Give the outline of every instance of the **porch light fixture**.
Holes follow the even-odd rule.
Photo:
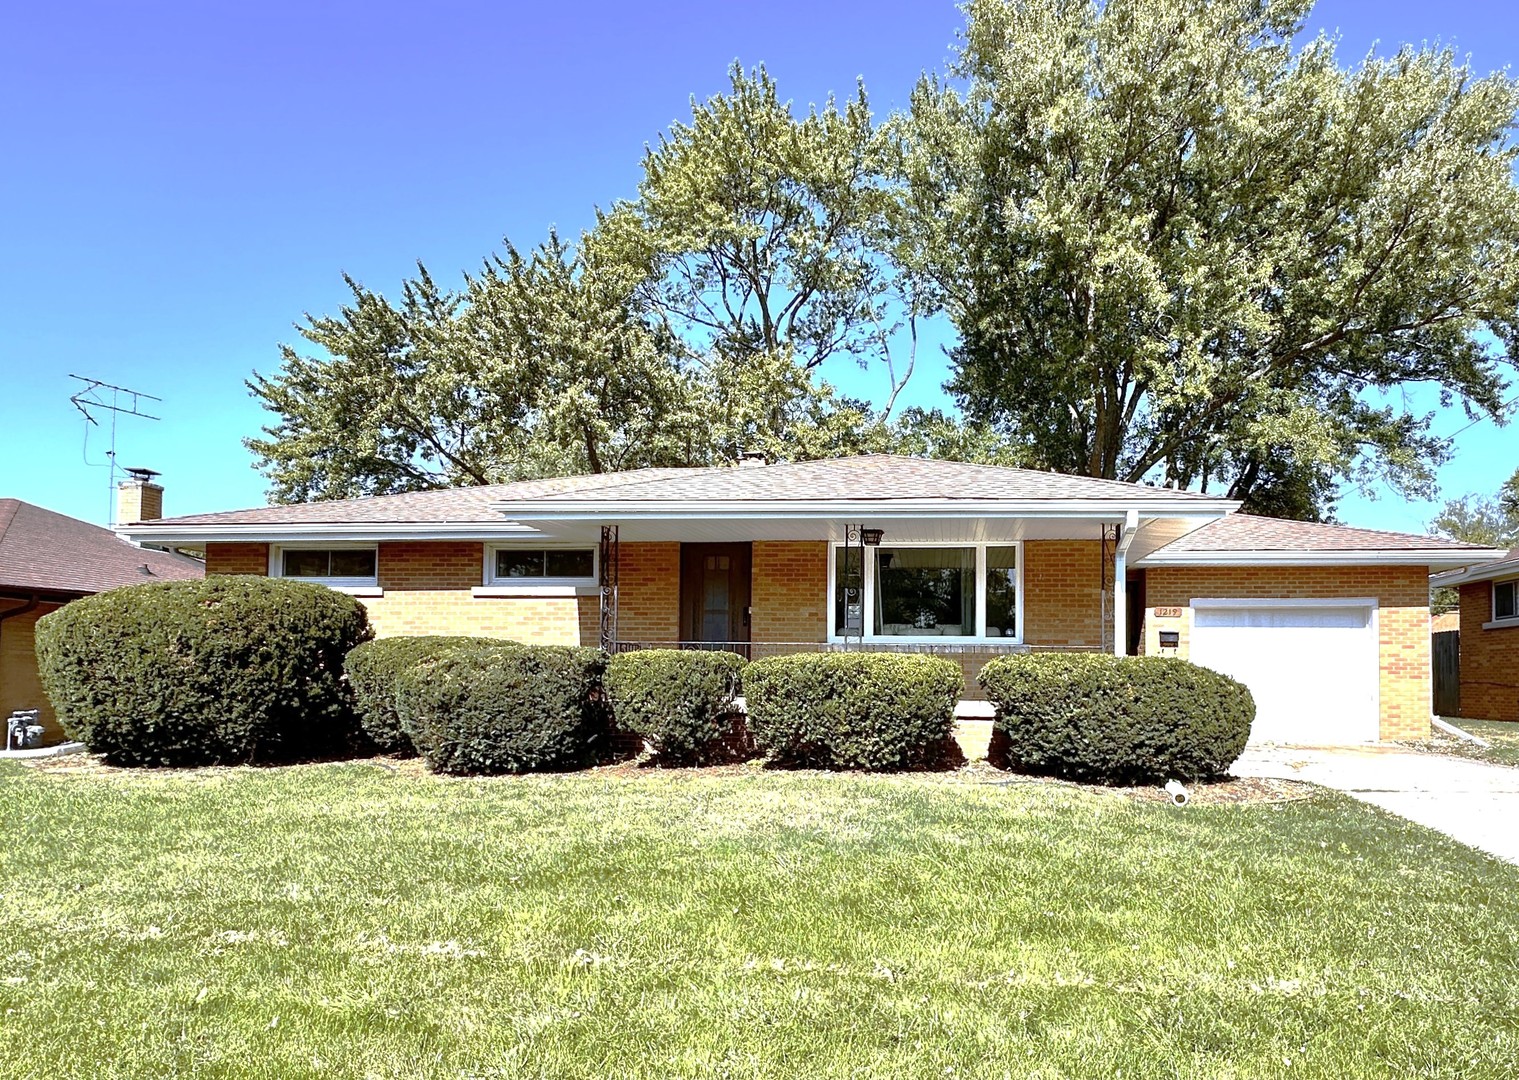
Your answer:
[[[866,546],[875,547],[880,545],[883,539],[884,533],[882,529],[874,529],[862,528],[860,532],[861,542]]]

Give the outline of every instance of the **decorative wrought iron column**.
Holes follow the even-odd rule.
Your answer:
[[[619,526],[615,525],[601,527],[599,558],[600,610],[600,646],[603,651],[611,653],[615,651],[618,639],[618,583],[620,564]]]
[[[864,601],[865,597],[865,534],[867,530],[863,524],[846,524],[845,529],[844,561],[840,571],[842,580],[838,583],[842,596],[844,614],[841,633],[846,649],[849,645],[852,637],[856,644],[863,646],[865,627]]]

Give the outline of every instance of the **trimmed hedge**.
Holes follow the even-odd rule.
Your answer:
[[[116,589],[72,602],[37,622],[36,647],[42,683],[66,733],[118,765],[179,765],[285,760],[355,748],[360,742],[351,692],[342,677],[344,655],[371,635],[364,607],[351,597],[319,585],[264,577],[214,576],[206,579],[152,583]]]
[[[395,705],[402,727],[432,770],[452,774],[484,774],[570,768],[588,761],[606,725],[602,683],[607,661],[606,654],[592,648],[504,644],[452,650],[418,661],[396,678]]]
[[[702,759],[729,730],[728,718],[732,715],[745,661],[737,652],[659,649],[618,654],[609,662],[605,684],[616,724],[646,739],[664,760],[685,762]]]
[[[1186,661],[1165,657],[1121,657],[1093,654],[1001,656],[984,665],[978,679],[996,708],[996,727],[1006,736],[1009,763],[1027,771],[1106,783],[1153,783],[1170,779],[1195,780],[1223,775],[1243,750],[1256,712],[1250,690],[1233,679]]]
[[[392,753],[409,753],[415,751],[412,743],[402,726],[395,702],[396,681],[400,675],[419,662],[452,650],[508,644],[500,639],[463,636],[426,635],[381,638],[363,643],[349,653],[344,662],[344,668],[355,695],[359,721],[366,735],[382,751]]]
[[[951,660],[923,653],[797,653],[759,660],[746,667],[742,678],[750,730],[759,748],[780,761],[836,768],[899,769],[929,762],[952,733],[954,707],[964,684],[961,668]]]

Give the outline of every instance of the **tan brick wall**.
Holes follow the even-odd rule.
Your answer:
[[[14,710],[38,708],[41,714],[40,721],[47,730],[44,741],[55,742],[63,736],[52,707],[41,687],[34,648],[34,633],[37,620],[63,605],[43,603],[29,613],[14,616],[0,623],[0,749],[5,735],[4,722]],[[16,610],[22,603],[8,600],[0,603],[0,610]]]
[[[1191,599],[1197,597],[1274,599],[1376,597],[1380,666],[1380,738],[1425,740],[1429,736],[1432,696],[1427,569],[1422,567],[1171,567],[1146,570],[1145,652],[1159,654],[1159,630],[1178,630],[1180,643],[1177,655],[1188,656],[1192,616]],[[1180,617],[1157,617],[1156,608],[1181,608]]]
[[[827,638],[828,627],[827,562],[831,547],[825,542],[758,541],[753,544],[751,641],[757,644],[752,653],[756,659],[780,650],[764,650],[763,644],[769,642],[824,642]]]
[[[624,543],[620,544],[618,607],[618,635],[621,640],[667,642],[679,639],[679,608],[680,544],[675,542],[657,543]]]
[[[205,546],[206,575],[267,575],[269,563],[269,545],[260,543],[210,543]]]
[[[378,544],[378,580],[385,596],[361,598],[378,636],[425,634],[466,634],[545,644],[596,644],[599,638],[599,598],[595,596],[538,597],[475,597],[470,591],[484,581],[484,546],[481,542],[419,541]],[[207,573],[265,574],[268,568],[268,546],[263,544],[211,544],[207,546]]]
[[[1030,645],[1100,647],[1110,638],[1110,614],[1104,618],[1103,589],[1104,571],[1102,546],[1099,541],[1060,540],[1056,541],[1028,541],[1023,545],[1024,642]],[[1105,576],[1111,582],[1110,565]]]
[[[1483,624],[1492,620],[1492,582],[1478,582],[1460,586],[1460,716],[1472,719],[1519,721],[1519,626],[1482,630]]]

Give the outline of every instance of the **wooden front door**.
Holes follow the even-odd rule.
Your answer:
[[[748,543],[727,543],[723,544],[681,544],[681,640],[691,642],[749,642],[750,636],[751,570],[752,546]]]

